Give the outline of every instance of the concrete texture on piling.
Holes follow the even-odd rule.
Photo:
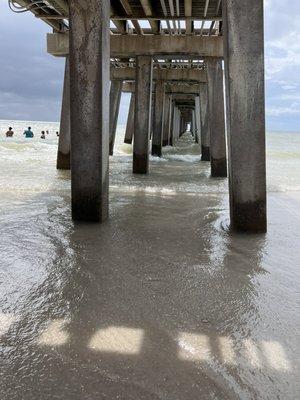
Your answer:
[[[134,132],[133,155],[133,173],[137,173],[144,174],[148,173],[149,165],[149,149],[150,129],[152,109],[152,81],[153,61],[151,56],[138,56],[136,59],[136,87],[135,98],[134,121]]]
[[[73,219],[79,221],[87,221],[102,222],[108,217],[108,164],[109,142],[109,65],[110,61],[109,56],[109,3],[91,0],[87,2],[83,0],[70,0],[70,20],[71,24],[70,37],[70,78],[71,110],[71,163],[72,215]]]
[[[223,10],[224,14],[224,54],[227,114],[227,126],[229,150],[229,178],[231,222],[233,228],[241,231],[260,232],[265,232],[267,228],[266,207],[266,165],[265,142],[265,113],[264,70],[263,0],[254,0],[250,2],[246,0],[227,0],[224,4]]]
[[[70,169],[70,146],[71,148],[70,137],[70,87],[69,64],[69,60],[66,56],[65,65],[65,70],[64,79],[62,100],[61,113],[60,124],[58,149],[57,156],[57,169],[68,170]]]

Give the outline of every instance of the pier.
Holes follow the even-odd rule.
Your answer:
[[[231,228],[238,231],[251,232],[266,232],[265,112],[264,97],[264,63],[263,0],[207,0],[203,1],[181,0],[114,0],[110,1],[88,0],[53,0],[34,2],[30,0],[18,0],[17,3],[51,26],[54,32],[47,34],[47,51],[55,57],[66,57],[57,169],[71,169],[72,201],[72,216],[75,221],[103,222],[108,218],[109,198],[109,155],[113,155],[117,121],[122,91],[132,94],[124,142],[133,144],[133,174],[149,174],[149,155],[161,157],[166,145],[175,146],[178,139],[189,127],[196,143],[200,143],[202,151],[201,161],[211,163],[211,179],[228,177]]]
[[[283,46],[297,26],[295,7],[278,2],[275,14],[272,1],[245,0],[11,0],[12,9],[26,14],[14,15],[5,4],[2,19],[2,48],[8,53],[2,71],[8,71],[7,83],[0,85],[4,120],[0,120],[1,253],[0,328],[1,353],[0,400],[179,400],[296,399],[299,392],[299,349],[297,307],[300,277],[299,263],[300,257],[300,134],[275,131],[268,116],[267,176],[268,180],[268,225],[266,215],[266,180],[263,9],[266,16],[267,63],[285,55],[277,46],[270,46],[275,28]],[[281,115],[281,103],[277,127],[290,123],[291,114]],[[267,91],[269,105],[278,83],[276,78]],[[29,125],[35,137],[27,139],[22,133]],[[14,131],[14,137],[5,137],[8,126]],[[296,83],[288,93],[297,94]],[[17,20],[17,32],[9,31]],[[291,22],[278,27],[280,21]]]

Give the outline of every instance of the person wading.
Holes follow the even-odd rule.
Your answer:
[[[33,138],[34,136],[33,131],[32,133],[31,127],[28,127],[28,129],[24,131],[23,135],[24,134],[26,138]]]
[[[6,133],[6,137],[13,137],[14,133],[12,129],[12,127],[9,127],[8,131]]]

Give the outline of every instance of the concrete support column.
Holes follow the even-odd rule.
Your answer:
[[[65,67],[64,80],[62,100],[61,114],[60,123],[59,138],[57,158],[57,169],[70,170],[70,108],[70,87],[69,64],[69,60],[68,55],[65,60]]]
[[[201,127],[201,161],[210,161],[210,128],[209,121],[208,102],[208,98],[207,83],[200,83],[200,91],[199,95],[200,101],[200,105]]]
[[[148,173],[149,167],[149,143],[150,129],[152,105],[152,85],[153,63],[151,56],[137,56],[136,59],[135,101],[134,122],[134,134],[133,157],[133,172],[136,173],[144,174]]]
[[[266,166],[265,143],[265,105],[264,82],[264,39],[263,0],[228,0],[223,2],[223,20],[225,76],[227,115],[227,128],[229,148],[229,182],[231,226],[239,231],[260,232],[266,232],[267,228],[266,205]]]
[[[165,94],[164,113],[163,133],[163,141],[162,145],[166,147],[169,143],[169,139],[170,131],[169,132],[170,126],[170,111],[171,95],[167,94],[166,96]]]
[[[195,113],[194,109],[193,111],[192,109],[192,119],[193,135],[196,143],[198,143],[197,128]]]
[[[164,112],[165,90],[165,82],[160,80],[156,81],[155,90],[155,94],[154,117],[153,131],[152,144],[152,155],[161,157],[162,153],[163,126],[164,120]]]
[[[195,99],[195,115],[196,127],[197,143],[201,143],[201,123],[200,106],[200,100],[199,96],[196,96]]]
[[[183,135],[184,131],[184,120],[182,114],[180,117],[180,122],[179,127],[180,125],[179,133],[179,137],[181,137]]]
[[[210,145],[211,167],[211,177],[227,177],[226,141],[225,136],[224,98],[223,91],[223,80],[222,59],[210,58],[206,61],[207,67],[208,93],[209,98],[208,102],[209,106],[210,126]]]
[[[181,116],[181,112],[177,107],[177,124],[176,135],[176,139],[178,142],[180,135],[180,124]]]
[[[179,120],[180,116],[179,115],[180,113],[177,107],[175,105],[174,109],[173,124],[173,145],[176,144],[177,141],[179,136]]]
[[[110,42],[109,29],[110,7],[109,2],[96,0],[69,0],[70,42],[70,95],[72,99],[70,110],[71,122],[71,158],[72,216],[74,220],[102,222],[108,217],[108,164],[109,142],[109,100],[107,95],[109,91],[110,55]]]
[[[178,141],[181,135],[180,134],[181,131],[180,128],[181,128],[180,125],[182,113],[181,112],[179,108],[178,110],[178,114],[177,125],[178,123],[177,128],[177,139]]]
[[[130,105],[129,108],[127,120],[126,129],[125,134],[124,143],[131,144],[132,142],[134,127],[134,112],[135,94],[133,93],[131,93]]]
[[[113,155],[116,131],[120,105],[122,91],[122,87],[123,83],[122,80],[113,80],[111,81],[110,92],[110,107],[109,111],[110,115],[109,117],[110,119],[109,124],[110,122],[109,143],[109,155]]]
[[[171,102],[171,106],[170,123],[170,135],[169,142],[170,146],[173,146],[174,144],[174,123],[175,107],[173,99]]]

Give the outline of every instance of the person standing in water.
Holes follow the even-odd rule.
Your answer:
[[[14,133],[12,129],[12,127],[9,127],[8,131],[6,133],[6,137],[13,137]]]
[[[45,131],[41,131],[41,139],[45,139]]]
[[[28,127],[28,129],[24,131],[23,135],[24,134],[26,138],[33,138],[34,136],[33,131],[32,133],[31,127]]]

